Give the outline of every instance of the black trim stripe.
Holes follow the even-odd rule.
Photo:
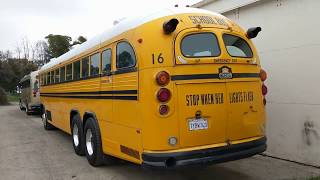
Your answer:
[[[102,91],[86,92],[65,92],[49,93],[41,93],[41,95],[57,95],[74,94],[82,94],[89,95],[106,94],[134,94],[134,95],[138,94],[138,91],[136,90],[118,90],[116,91]]]
[[[175,75],[171,76],[171,80],[173,81],[182,80],[186,80],[203,79],[219,79],[219,74],[193,74],[189,75]],[[259,73],[233,73],[232,76],[233,80],[235,78],[255,78],[259,77]]]
[[[53,95],[39,95],[42,97],[49,97],[62,98],[66,98],[83,99],[107,99],[124,100],[136,100],[139,98],[136,96],[67,96],[59,95],[61,96]]]
[[[62,82],[55,83],[44,85],[40,85],[43,86],[48,86],[60,84],[76,82],[90,79],[98,78],[102,77],[115,75],[129,73],[133,72],[137,72],[138,71],[137,67],[131,67],[129,68],[125,68],[117,70],[112,72],[108,72],[103,74],[99,74],[92,76],[90,76],[82,78],[71,80],[66,80]]]

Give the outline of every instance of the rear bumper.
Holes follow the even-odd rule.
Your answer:
[[[40,112],[41,108],[41,105],[39,104],[34,104],[36,105],[31,105],[30,107],[30,111],[35,112]]]
[[[263,152],[267,149],[266,142],[266,136],[257,140],[252,141],[244,143],[231,145],[222,147],[198,150],[185,152],[165,153],[143,153],[142,156],[143,161],[142,165],[147,167],[166,168],[170,168],[181,167],[191,165],[206,165],[236,160],[249,157]]]

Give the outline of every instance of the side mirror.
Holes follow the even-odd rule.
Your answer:
[[[251,39],[256,37],[261,30],[262,30],[261,27],[252,27],[254,28],[250,28],[248,29],[246,34],[247,38]]]
[[[179,21],[175,18],[174,18],[170,20],[165,22],[163,25],[163,30],[165,34],[170,34],[175,31],[177,26],[179,23]]]

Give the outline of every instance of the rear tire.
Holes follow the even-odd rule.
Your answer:
[[[26,104],[25,111],[27,115],[31,115],[32,113],[32,111],[31,113],[28,107],[28,104]]]
[[[77,114],[72,117],[71,127],[71,131],[73,146],[74,150],[76,154],[81,156],[85,154],[85,150],[84,148],[85,144],[84,141],[83,128],[81,120],[79,114]]]
[[[52,130],[56,128],[51,124],[49,123],[47,117],[45,108],[43,107],[42,109],[41,116],[43,124],[45,130]]]
[[[21,111],[24,111],[25,109],[22,105],[22,103],[20,99],[19,101],[19,107]]]
[[[91,165],[95,167],[100,166],[104,164],[104,156],[102,149],[102,144],[100,130],[98,125],[95,119],[90,117],[90,118],[87,119],[84,130],[85,153],[88,161]]]

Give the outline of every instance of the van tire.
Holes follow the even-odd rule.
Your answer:
[[[77,155],[81,156],[85,155],[85,147],[83,131],[83,127],[79,114],[77,114],[72,117],[71,128],[72,142],[74,150]]]
[[[24,111],[25,109],[22,104],[21,100],[19,100],[19,107],[21,111]]]
[[[85,153],[88,161],[91,165],[95,167],[100,166],[104,164],[104,156],[103,152],[102,147],[101,135],[99,127],[95,119],[91,117],[89,117],[86,121],[84,131]]]
[[[49,123],[47,117],[45,108],[43,106],[41,113],[41,117],[43,124],[44,129],[47,130],[53,130],[56,128],[51,124]]]
[[[32,111],[31,113],[28,107],[28,104],[26,104],[25,111],[27,115],[31,115],[32,113]]]

